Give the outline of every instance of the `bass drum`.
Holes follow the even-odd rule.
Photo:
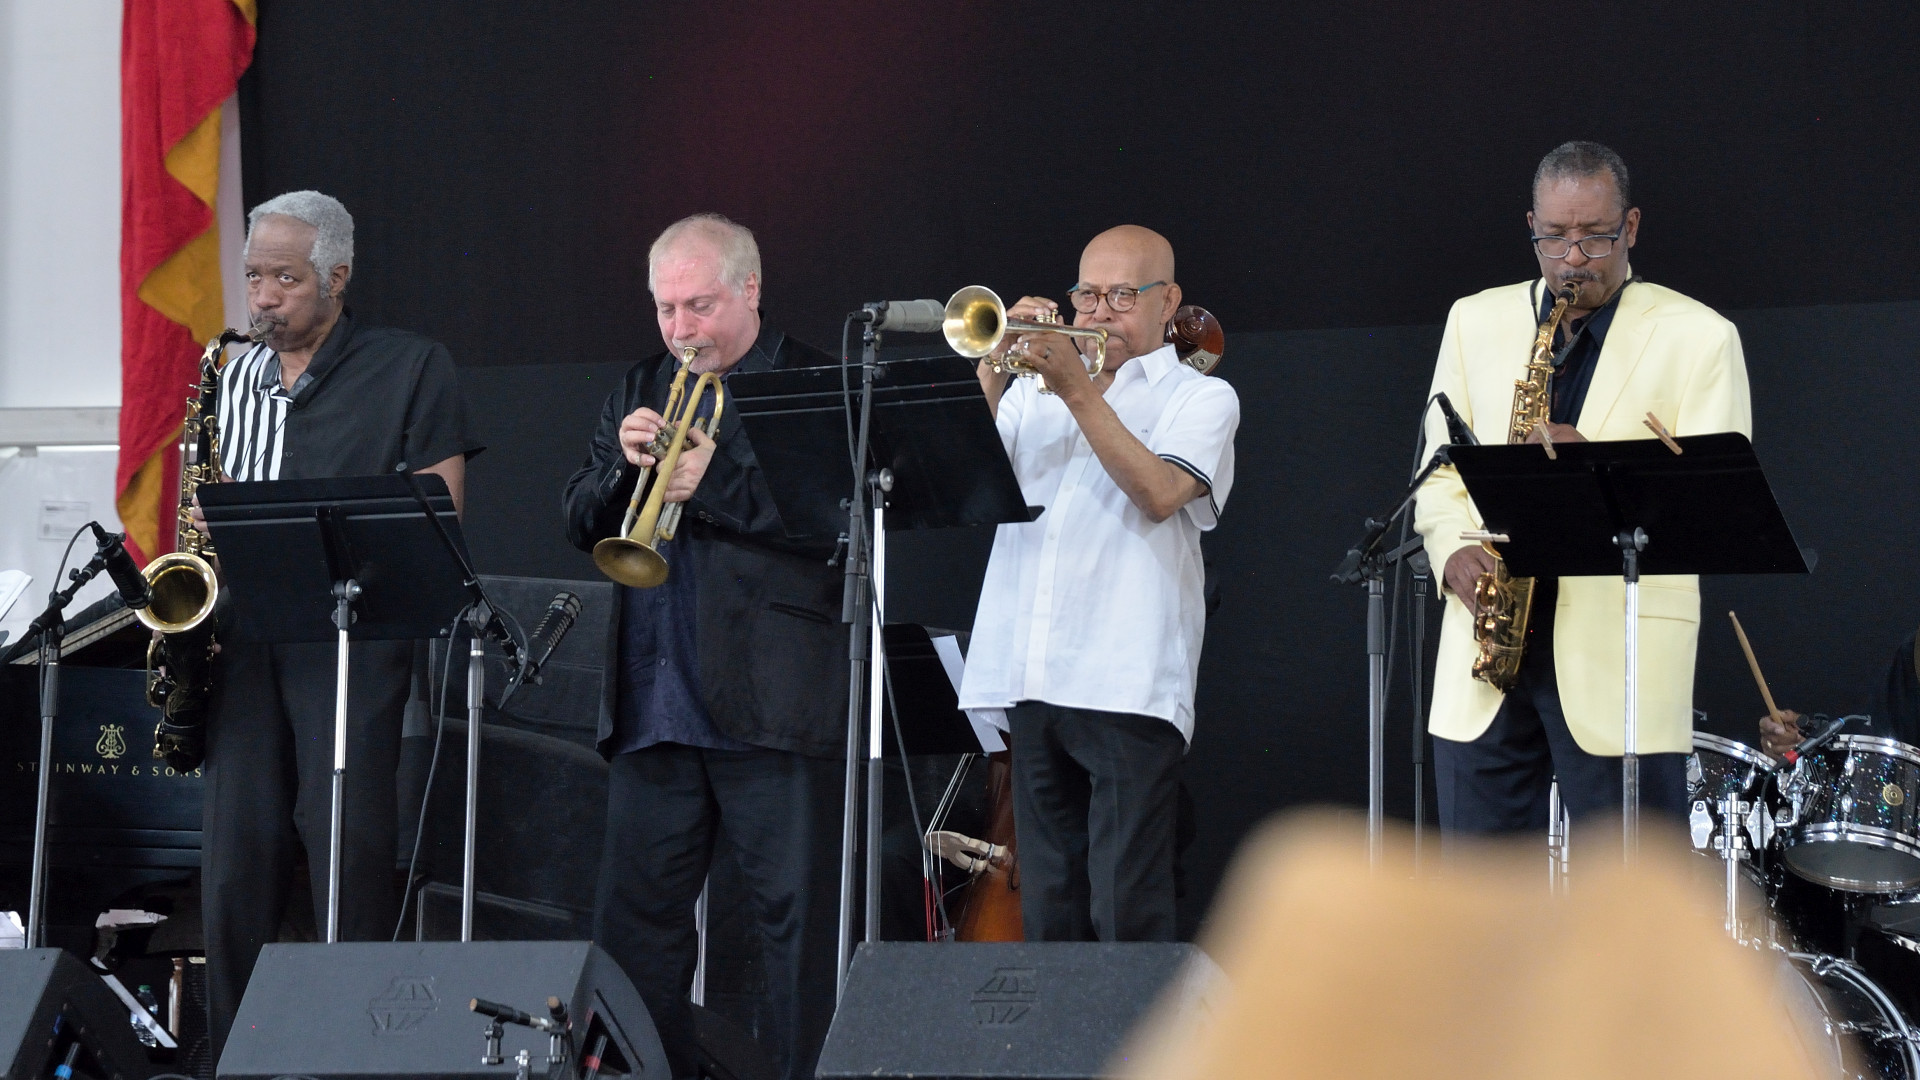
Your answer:
[[[1855,963],[1822,954],[1788,953],[1788,966],[1782,971],[1782,995],[1815,1077],[1857,1080],[1920,1080],[1920,1045],[1915,1044],[1918,1037],[1892,998]]]

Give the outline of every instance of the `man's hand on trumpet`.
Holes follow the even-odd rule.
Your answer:
[[[664,501],[668,503],[685,502],[691,498],[702,479],[712,458],[716,445],[715,441],[697,426],[690,430],[667,488]]]
[[[658,463],[650,451],[651,446],[659,434],[664,421],[659,413],[650,408],[642,407],[629,414],[622,422],[618,435],[619,443],[628,463],[644,468],[650,468]]]
[[[666,502],[684,502],[691,498],[709,465],[716,445],[713,439],[695,426],[689,432],[664,498]],[[643,407],[628,415],[622,422],[618,436],[620,445],[628,462],[643,468],[651,468],[659,464],[651,450],[661,431],[663,419],[654,409]]]

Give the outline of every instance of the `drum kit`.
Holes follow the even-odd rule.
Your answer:
[[[1920,978],[1920,749],[1893,739],[1842,733],[1835,722],[1782,763],[1743,743],[1698,731],[1687,764],[1690,839],[1694,850],[1725,862],[1727,932],[1742,945],[1771,950],[1782,958],[1781,993],[1806,1040],[1809,1058],[1828,1076],[1920,1079],[1920,1029],[1909,1023]]]

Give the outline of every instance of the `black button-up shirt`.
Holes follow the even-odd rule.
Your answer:
[[[279,479],[305,479],[387,474],[403,461],[416,470],[461,454],[471,458],[483,448],[470,434],[451,356],[443,345],[408,331],[364,326],[343,312],[296,386],[286,407]]]

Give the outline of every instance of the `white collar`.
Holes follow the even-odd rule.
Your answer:
[[[1150,386],[1155,386],[1180,364],[1173,344],[1167,343],[1149,353],[1132,358],[1115,373],[1115,383],[1126,377],[1129,370],[1138,367]]]

